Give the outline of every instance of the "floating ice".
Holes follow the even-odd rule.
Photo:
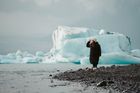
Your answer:
[[[45,55],[45,53],[41,51],[37,51],[36,54],[37,57],[44,57]]]
[[[1,64],[12,63],[40,63],[43,61],[43,57],[46,55],[44,53],[40,51],[36,52],[36,56],[29,53],[25,51],[26,52],[23,52],[19,50],[15,53],[10,53],[6,55],[0,55],[0,62]]]
[[[126,53],[106,53],[102,54],[102,56],[100,58],[99,63],[102,64],[139,64],[140,62],[140,58],[134,57]],[[89,59],[89,57],[85,57],[80,60],[80,64],[90,64]]]
[[[50,63],[67,62],[71,62],[77,64],[89,64],[89,55],[90,49],[86,47],[86,44],[89,39],[96,38],[100,45],[101,45],[102,55],[100,58],[99,63],[100,64],[131,64],[140,63],[140,51],[139,49],[133,50],[131,48],[131,44],[130,39],[129,37],[119,33],[111,32],[106,31],[102,29],[101,30],[97,30],[89,28],[71,27],[64,26],[60,26],[53,32],[52,36],[53,42],[53,46],[50,52],[46,53],[39,51],[34,55],[31,54],[27,52],[23,52],[19,50],[15,53],[10,53],[6,55],[0,55],[0,63]]]

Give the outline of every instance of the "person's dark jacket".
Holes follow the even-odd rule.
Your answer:
[[[101,48],[98,42],[93,42],[93,45],[90,45],[90,41],[88,41],[86,45],[86,46],[90,48],[90,57],[100,57],[101,55]]]

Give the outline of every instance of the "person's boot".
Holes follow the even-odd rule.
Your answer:
[[[92,69],[94,72],[97,68],[98,67],[92,67]]]

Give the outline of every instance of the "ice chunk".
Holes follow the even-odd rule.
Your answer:
[[[18,62],[16,59],[15,53],[9,53],[6,55],[1,55],[0,60],[0,64],[15,63],[19,63]]]
[[[58,28],[53,34],[53,42],[54,46],[52,50],[56,53],[56,52],[61,54],[63,56],[88,56],[89,50],[86,46],[85,48],[87,41],[91,38],[96,38],[97,40],[101,45],[102,51],[103,53],[118,52],[118,51],[123,52],[121,51],[129,52],[131,50],[131,46],[129,41],[127,37],[122,34],[117,33],[111,34],[101,34],[103,35],[98,34],[99,31],[97,30],[92,30],[85,28],[72,28],[68,27],[64,28],[62,27],[58,27]],[[67,37],[72,37],[70,38],[65,38]],[[92,33],[93,34],[88,34],[88,33]],[[102,32],[104,31],[102,30],[100,31]],[[83,34],[84,32],[84,36]],[[70,35],[72,36],[69,36]]]
[[[9,53],[6,55],[2,55],[0,58],[0,62],[1,64],[8,63],[23,63],[36,62],[36,64],[38,60],[36,59],[38,58],[29,53],[25,51],[26,52],[23,52],[19,50],[15,53]]]
[[[132,56],[125,53],[121,53],[117,52],[115,53],[106,53],[102,54],[101,58],[100,56],[99,64],[139,64],[140,62],[140,58],[137,58]],[[86,64],[90,64],[89,59],[89,57],[83,57],[82,59],[81,57],[80,63],[84,65]]]
[[[18,61],[13,59],[3,58],[5,59],[1,59],[0,62],[0,64],[7,64],[14,63],[18,63]]]
[[[36,54],[37,57],[44,57],[45,55],[45,53],[41,51],[37,51]]]
[[[16,55],[17,56],[23,56],[23,53],[19,50],[17,50]]]
[[[80,38],[76,39],[69,39],[64,41],[62,47],[58,53],[61,55],[65,57],[81,57],[89,55],[89,48],[86,48],[86,43],[87,39],[85,38]]]
[[[90,64],[89,57],[84,57],[80,59],[80,64],[85,65],[86,64]]]
[[[108,64],[123,64],[124,61],[124,64],[131,63],[138,63],[139,60],[140,62],[140,59],[135,58],[131,56],[131,44],[130,39],[129,37],[119,33],[112,32],[108,32],[102,29],[103,30],[97,30],[89,28],[70,27],[63,26],[59,26],[53,33],[52,37],[53,39],[53,47],[50,52],[50,54],[53,56],[50,58],[54,63],[54,61],[61,62],[65,62],[63,61],[69,62],[80,63],[82,64],[89,63],[89,59],[88,61],[89,55],[89,48],[86,47],[86,44],[88,40],[95,37],[101,46],[102,54],[103,54],[100,59],[100,63]],[[47,56],[46,59],[48,60]]]
[[[83,38],[95,35],[99,35],[98,34],[99,31],[97,30],[86,28],[71,27],[63,26],[58,26],[57,30],[54,31],[52,36],[53,40],[53,48],[56,50],[58,50],[62,48],[63,42],[64,40],[69,39],[79,38]]]
[[[87,41],[91,38],[96,38],[99,43],[101,44],[102,50],[103,53],[123,51],[128,52],[131,50],[131,46],[130,42],[127,37],[122,34],[112,32],[114,33],[112,34],[108,34],[103,30],[100,31],[101,33],[99,33],[99,31],[100,30],[96,30],[85,28],[77,28],[71,27],[73,28],[67,27],[58,27],[58,28],[53,34],[53,52],[58,52],[65,55],[72,55],[85,56],[89,52],[87,48],[85,46]],[[102,33],[105,33],[101,35],[100,34]],[[78,50],[80,51],[77,51]]]
[[[23,59],[23,63],[38,63],[38,60],[34,57],[24,57]]]
[[[99,33],[99,35],[103,35],[107,33],[106,32],[104,29],[101,29]]]
[[[136,57],[139,57],[140,59],[140,49],[135,49],[131,51],[131,54]]]
[[[15,53],[8,53],[5,57],[5,58],[12,59],[16,59],[16,57]]]

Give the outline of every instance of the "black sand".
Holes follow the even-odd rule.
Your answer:
[[[76,71],[68,71],[61,73],[58,74],[52,77],[55,79],[64,80],[75,82],[78,82],[84,84],[88,86],[94,86],[106,88],[111,88],[118,91],[122,93],[140,93],[140,64],[136,65],[120,66],[103,67],[101,67],[93,71],[93,70],[87,68],[85,69],[80,69]]]

